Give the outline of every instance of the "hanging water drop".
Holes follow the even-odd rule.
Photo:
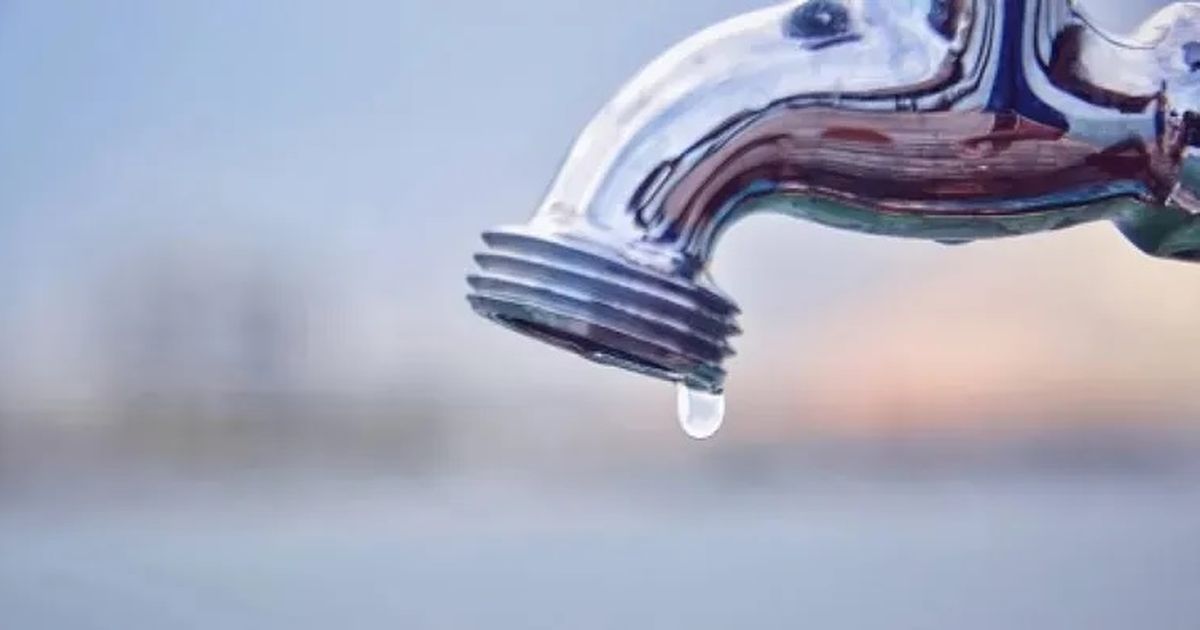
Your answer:
[[[699,440],[705,440],[716,434],[722,426],[725,413],[725,399],[723,394],[691,389],[687,385],[680,383],[677,387],[677,413],[680,426],[689,437]]]

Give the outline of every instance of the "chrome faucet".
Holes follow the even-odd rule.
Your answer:
[[[606,105],[579,137],[540,209],[527,225],[486,231],[469,300],[477,312],[505,326],[596,360],[713,392],[721,392],[738,308],[710,280],[705,270],[719,236],[740,217],[759,211],[779,212],[844,229],[953,243],[1057,229],[1095,220],[1112,220],[1137,247],[1154,256],[1200,261],[1200,3],[1179,3],[1160,11],[1128,38],[1103,32],[1070,0],[806,0],[744,14],[695,35],[650,64]]]

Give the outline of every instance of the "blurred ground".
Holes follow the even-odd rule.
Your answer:
[[[800,624],[831,628],[1094,628],[1192,629],[1200,611],[1195,594],[1200,578],[1200,512],[1195,477],[910,481],[810,480],[797,476],[768,490],[700,475],[648,490],[632,483],[606,488],[538,490],[501,481],[428,483],[394,478],[312,479],[310,483],[281,487],[240,480],[236,488],[173,490],[148,503],[66,511],[6,510],[0,519],[0,622],[6,628],[541,628],[793,628]]]

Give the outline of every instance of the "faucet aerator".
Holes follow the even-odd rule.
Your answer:
[[[480,270],[467,278],[472,290],[467,299],[477,313],[510,329],[573,352],[589,360],[680,383],[695,389],[716,393],[722,391],[725,376],[722,361],[733,354],[728,338],[741,332],[734,321],[739,309],[728,298],[687,278],[671,276],[630,262],[594,243],[566,235],[541,234],[524,226],[486,232],[483,238],[489,249],[475,256]]]

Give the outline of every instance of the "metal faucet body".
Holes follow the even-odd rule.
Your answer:
[[[527,225],[488,231],[469,299],[478,312],[515,330],[575,351],[582,356],[711,391],[721,391],[737,309],[705,273],[719,237],[736,219],[758,211],[783,213],[844,229],[953,243],[1057,229],[1097,220],[1111,220],[1144,252],[1168,258],[1200,261],[1200,8],[1200,4],[1180,3],[1159,12],[1128,38],[1111,35],[1094,26],[1071,0],[806,0],[744,14],[695,35],[650,64],[605,106],[579,137],[540,209]]]

